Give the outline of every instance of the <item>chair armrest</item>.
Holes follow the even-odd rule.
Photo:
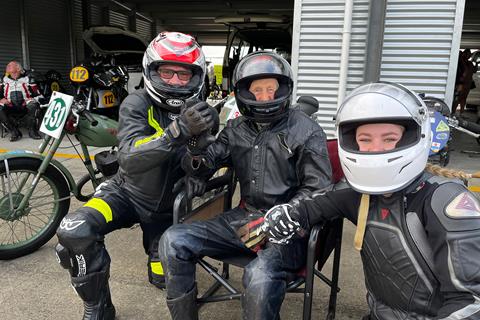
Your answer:
[[[205,192],[207,192],[227,186],[227,192],[226,196],[229,200],[224,202],[224,207],[231,208],[231,197],[233,196],[233,192],[235,184],[233,177],[234,177],[233,170],[229,169],[226,173],[221,176],[215,177],[209,180],[207,183]],[[187,193],[185,190],[181,190],[177,195],[174,202],[173,209],[173,224],[181,223],[181,219],[193,213],[192,208],[192,198],[187,198]]]

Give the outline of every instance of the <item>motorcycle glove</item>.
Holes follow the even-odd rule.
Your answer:
[[[208,132],[205,132],[198,136],[194,136],[187,141],[187,149],[189,153],[193,156],[199,156],[205,153],[209,145],[215,142],[215,137],[213,135]]]
[[[185,176],[176,182],[173,189],[173,193],[175,194],[179,192],[183,189],[185,189],[188,198],[191,199],[191,198],[203,195],[205,193],[206,185],[206,181],[200,178],[193,176]]]
[[[278,244],[288,244],[294,235],[302,231],[301,220],[297,210],[289,204],[280,204],[282,205],[277,205],[268,210],[265,216],[265,221],[262,225],[262,230],[268,233],[269,241]]]

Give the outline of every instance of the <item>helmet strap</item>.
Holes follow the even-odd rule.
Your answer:
[[[358,212],[357,225],[356,232],[354,238],[354,246],[356,250],[361,251],[362,249],[363,241],[365,232],[369,209],[370,195],[368,194],[362,194],[361,200]]]

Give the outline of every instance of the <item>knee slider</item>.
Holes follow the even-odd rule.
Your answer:
[[[98,230],[97,223],[94,218],[89,212],[91,209],[82,207],[72,214],[69,214],[63,218],[57,231],[57,235],[61,244],[65,247],[73,254],[77,252],[83,252],[87,248],[93,245],[98,241],[103,239]]]
[[[73,267],[72,263],[68,249],[67,249],[59,243],[59,244],[56,245],[55,249],[58,263],[65,269],[72,270]]]

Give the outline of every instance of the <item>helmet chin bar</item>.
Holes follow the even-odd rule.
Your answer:
[[[423,173],[428,157],[431,144],[431,131],[428,113],[423,112],[426,108],[424,102],[417,98],[414,92],[401,85],[393,85],[389,83],[370,83],[359,87],[352,91],[339,108],[336,116],[339,147],[338,151],[343,170],[348,183],[357,191],[370,194],[384,194],[399,191],[407,186]],[[391,123],[403,126],[405,130],[395,149],[382,152],[359,152],[355,137],[356,128],[360,125],[371,123]]]

